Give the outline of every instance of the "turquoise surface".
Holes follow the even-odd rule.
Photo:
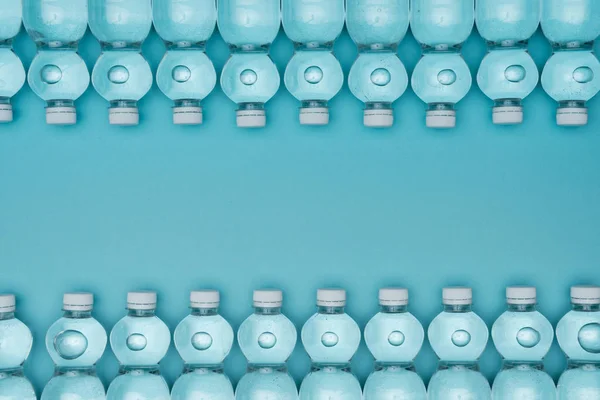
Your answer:
[[[108,331],[124,314],[127,290],[154,289],[159,293],[158,315],[172,329],[187,315],[190,289],[215,288],[222,290],[222,314],[236,329],[251,312],[252,289],[275,286],[284,289],[284,312],[299,329],[314,312],[315,290],[321,286],[339,286],[349,290],[347,311],[362,328],[377,311],[377,289],[387,285],[406,285],[410,290],[410,311],[427,327],[441,308],[441,287],[447,284],[462,284],[474,286],[474,310],[489,326],[505,310],[504,291],[506,284],[536,284],[541,311],[554,325],[569,309],[569,284],[599,283],[600,235],[600,101],[590,101],[590,125],[575,129],[555,127],[555,103],[538,87],[524,102],[527,112],[522,127],[496,127],[491,124],[491,103],[475,85],[457,107],[459,115],[457,128],[448,132],[425,129],[424,105],[410,89],[395,103],[395,126],[387,131],[362,128],[362,103],[353,97],[346,86],[330,103],[331,121],[328,127],[300,127],[296,100],[282,86],[267,106],[267,128],[253,131],[235,128],[234,105],[218,87],[203,103],[205,123],[199,127],[173,127],[171,103],[156,86],[140,101],[141,125],[131,128],[109,127],[106,102],[90,88],[78,101],[78,124],[72,127],[53,127],[45,125],[44,103],[26,87],[14,98],[15,122],[0,126],[0,291],[17,293],[17,316],[32,328],[34,347],[25,370],[39,392],[53,374],[53,364],[43,345],[46,330],[59,316],[63,291],[88,290],[96,294],[94,314]],[[462,49],[474,77],[486,50],[484,41],[474,33]],[[292,44],[281,32],[271,49],[281,77],[293,51]],[[336,42],[335,49],[346,75],[358,53],[346,32]],[[422,52],[411,34],[401,43],[399,54],[410,75]],[[236,342],[224,368],[235,384],[246,370],[245,360]],[[288,365],[297,382],[309,371],[310,362],[299,341]],[[142,48],[155,73],[165,49],[154,31]],[[416,361],[416,369],[428,380],[436,367],[436,358],[427,341]],[[106,386],[117,375],[118,363],[108,348],[98,365],[98,374]],[[216,34],[206,48],[219,74],[230,52]],[[552,50],[538,30],[529,47],[538,68],[542,68]],[[372,358],[363,342],[352,364],[362,383],[372,369]],[[173,345],[160,367],[171,385],[183,368]],[[500,368],[500,358],[490,341],[480,363],[483,372],[490,380]],[[80,51],[90,70],[101,51],[98,42],[87,32]],[[35,54],[35,44],[21,32],[14,45],[28,68]],[[555,380],[566,363],[555,341],[545,364]]]

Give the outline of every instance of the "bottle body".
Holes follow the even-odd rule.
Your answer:
[[[457,47],[469,37],[474,23],[474,0],[460,0],[449,2],[445,0],[412,0],[412,13],[411,28],[415,39],[425,47],[443,51],[453,47]]]
[[[100,41],[103,51],[96,63],[92,72],[92,83],[97,92],[110,103],[109,112],[109,123],[116,125],[137,125],[139,121],[139,112],[137,103],[149,90],[152,85],[152,74],[149,64],[142,55],[140,49],[142,43],[149,33],[152,23],[152,2],[148,0],[137,0],[126,2],[118,0],[90,0],[89,25],[94,36]]]
[[[517,45],[526,43],[535,32],[540,22],[541,10],[541,0],[478,0],[476,4],[476,25],[479,33],[488,43],[488,45],[513,47]]]
[[[365,0],[347,0],[346,18],[347,28],[350,35],[353,40],[358,46],[359,50],[366,49],[379,49],[387,47],[393,47],[402,41],[409,27],[410,13],[410,5],[409,0],[384,0],[376,2],[372,2]]]
[[[11,46],[13,38],[19,33],[22,19],[22,5],[21,0],[0,0],[0,7],[3,11],[0,17],[0,80],[4,83],[0,89],[0,123],[11,122],[13,119],[13,112],[11,103],[11,99],[22,87],[25,81],[25,71],[22,63],[18,56],[12,51]]]
[[[582,47],[587,43],[593,42],[600,34],[600,3],[593,0],[542,0],[541,26],[544,34],[555,47],[569,48]]]
[[[0,308],[0,398],[8,400],[36,400],[37,398],[32,385],[23,373],[23,364],[29,355],[32,345],[32,334],[28,327],[14,316],[14,311]]]
[[[203,48],[208,40],[212,35],[216,26],[217,13],[216,2],[213,0],[154,0],[152,5],[153,9],[153,20],[155,28],[158,34],[165,42],[168,48],[186,48],[190,47]]]

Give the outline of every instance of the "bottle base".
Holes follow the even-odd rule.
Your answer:
[[[258,128],[265,127],[266,123],[266,113],[264,109],[246,109],[242,110],[236,110],[236,123],[238,127],[247,128]]]
[[[109,122],[111,125],[130,126],[139,125],[139,111],[137,107],[117,107],[115,108],[109,108]]]
[[[327,107],[304,107],[300,109],[299,116],[299,120],[301,125],[315,125],[319,126],[328,125],[329,121],[329,111]]]
[[[173,124],[178,125],[199,125],[203,123],[203,112],[202,107],[195,107],[191,106],[189,107],[173,107]]]
[[[56,106],[58,107],[46,107],[46,123],[50,125],[72,125],[76,124],[77,120],[77,116],[75,107],[64,106],[66,107]]]
[[[363,119],[363,123],[365,127],[378,128],[385,128],[392,127],[394,120],[393,111],[390,109],[370,109],[364,110]]]
[[[492,108],[492,120],[494,124],[499,125],[513,125],[522,124],[523,120],[523,106],[497,106]]]
[[[566,108],[558,108],[556,115],[556,121],[557,125],[562,126],[583,126],[587,125],[588,121],[588,113],[587,108],[583,107],[579,108],[564,107]]]
[[[0,123],[5,123],[12,122],[13,120],[13,114],[12,105],[10,104],[0,104]]]
[[[456,125],[456,110],[428,110],[426,113],[426,126],[429,128],[441,129],[445,129],[454,128]]]

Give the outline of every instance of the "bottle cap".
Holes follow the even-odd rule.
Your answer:
[[[188,107],[172,107],[173,115],[173,124],[180,125],[197,125],[202,124],[203,120],[203,114],[202,107],[195,107],[192,106]]]
[[[0,312],[14,312],[16,308],[16,304],[15,297],[13,294],[0,294]]]
[[[393,126],[394,118],[393,114],[393,110],[389,109],[365,109],[363,113],[363,123],[365,127],[380,128],[384,128]]]
[[[109,123],[112,125],[130,126],[139,124],[139,111],[137,107],[110,107],[109,110]]]
[[[326,107],[309,107],[307,108],[300,108],[299,116],[299,120],[301,125],[327,125],[329,122],[329,109]]]
[[[52,125],[72,125],[76,124],[77,120],[76,107],[46,107],[46,123]]]
[[[403,306],[408,304],[408,289],[404,288],[383,288],[379,290],[379,304],[383,306]]]
[[[265,110],[258,109],[256,110],[236,110],[236,122],[238,127],[249,128],[258,128],[265,127],[266,123],[266,115]]]
[[[12,122],[13,120],[13,112],[12,105],[10,104],[0,104],[0,123]]]
[[[201,290],[197,291],[192,291],[190,294],[190,308],[217,308],[220,303],[220,295],[219,291],[215,290]]]
[[[536,288],[531,286],[510,286],[506,288],[506,298],[507,304],[536,304]]]
[[[317,306],[342,307],[346,305],[346,291],[343,289],[318,289],[317,294]]]
[[[586,107],[578,108],[559,108],[557,109],[556,120],[557,125],[562,126],[582,126],[587,125],[588,121],[588,111]]]
[[[94,299],[92,293],[82,292],[74,292],[70,293],[65,293],[63,296],[63,310],[68,311],[91,311],[93,308]]]
[[[426,113],[426,126],[429,128],[454,128],[456,125],[456,110],[428,110]]]
[[[136,291],[127,293],[127,308],[133,310],[152,310],[156,309],[157,297],[156,292],[152,291]]]
[[[472,288],[468,287],[447,287],[443,289],[443,305],[468,305],[472,304]]]
[[[501,125],[512,125],[521,124],[523,121],[523,106],[498,106],[492,108],[492,120],[494,124]]]
[[[255,290],[253,293],[253,303],[254,307],[273,308],[277,308],[282,306],[283,295],[281,290],[271,289],[265,290]]]
[[[576,304],[600,304],[600,286],[584,285],[580,285],[576,286],[571,286],[571,303]]]

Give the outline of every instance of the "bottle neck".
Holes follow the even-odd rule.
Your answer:
[[[444,310],[445,312],[458,313],[464,313],[471,312],[472,310],[472,306],[471,304],[457,305],[456,304],[452,305],[448,304],[444,304]]]
[[[80,319],[91,318],[92,316],[92,311],[90,310],[83,311],[69,310],[64,310],[63,318]]]
[[[488,41],[487,44],[490,50],[494,50],[515,49],[527,49],[527,40],[523,41],[519,41],[510,39],[507,40],[497,41],[496,42],[492,41]]]
[[[514,368],[523,370],[526,369],[534,369],[539,371],[543,370],[543,363],[541,360],[531,361],[521,361],[507,360],[503,360],[503,369],[512,369]]]
[[[155,309],[144,310],[134,309],[128,309],[128,316],[135,317],[151,317],[155,316]]]
[[[383,313],[406,313],[408,310],[407,305],[399,305],[393,306],[385,305],[381,305],[379,310]]]
[[[191,315],[198,316],[213,316],[218,315],[218,308],[196,308],[192,307],[191,310]]]
[[[320,314],[344,314],[346,309],[342,306],[318,306],[317,312]]]
[[[0,312],[0,320],[8,320],[13,319],[15,318],[15,314],[14,311],[9,311],[11,312]]]
[[[531,312],[536,311],[536,304],[507,304],[507,310],[513,312]]]
[[[574,311],[589,312],[596,312],[600,311],[600,304],[572,304],[572,308]]]
[[[404,370],[415,371],[414,364],[413,362],[383,362],[375,361],[375,371],[393,371]]]
[[[260,315],[277,315],[281,314],[281,307],[255,307],[254,309],[254,313]]]

